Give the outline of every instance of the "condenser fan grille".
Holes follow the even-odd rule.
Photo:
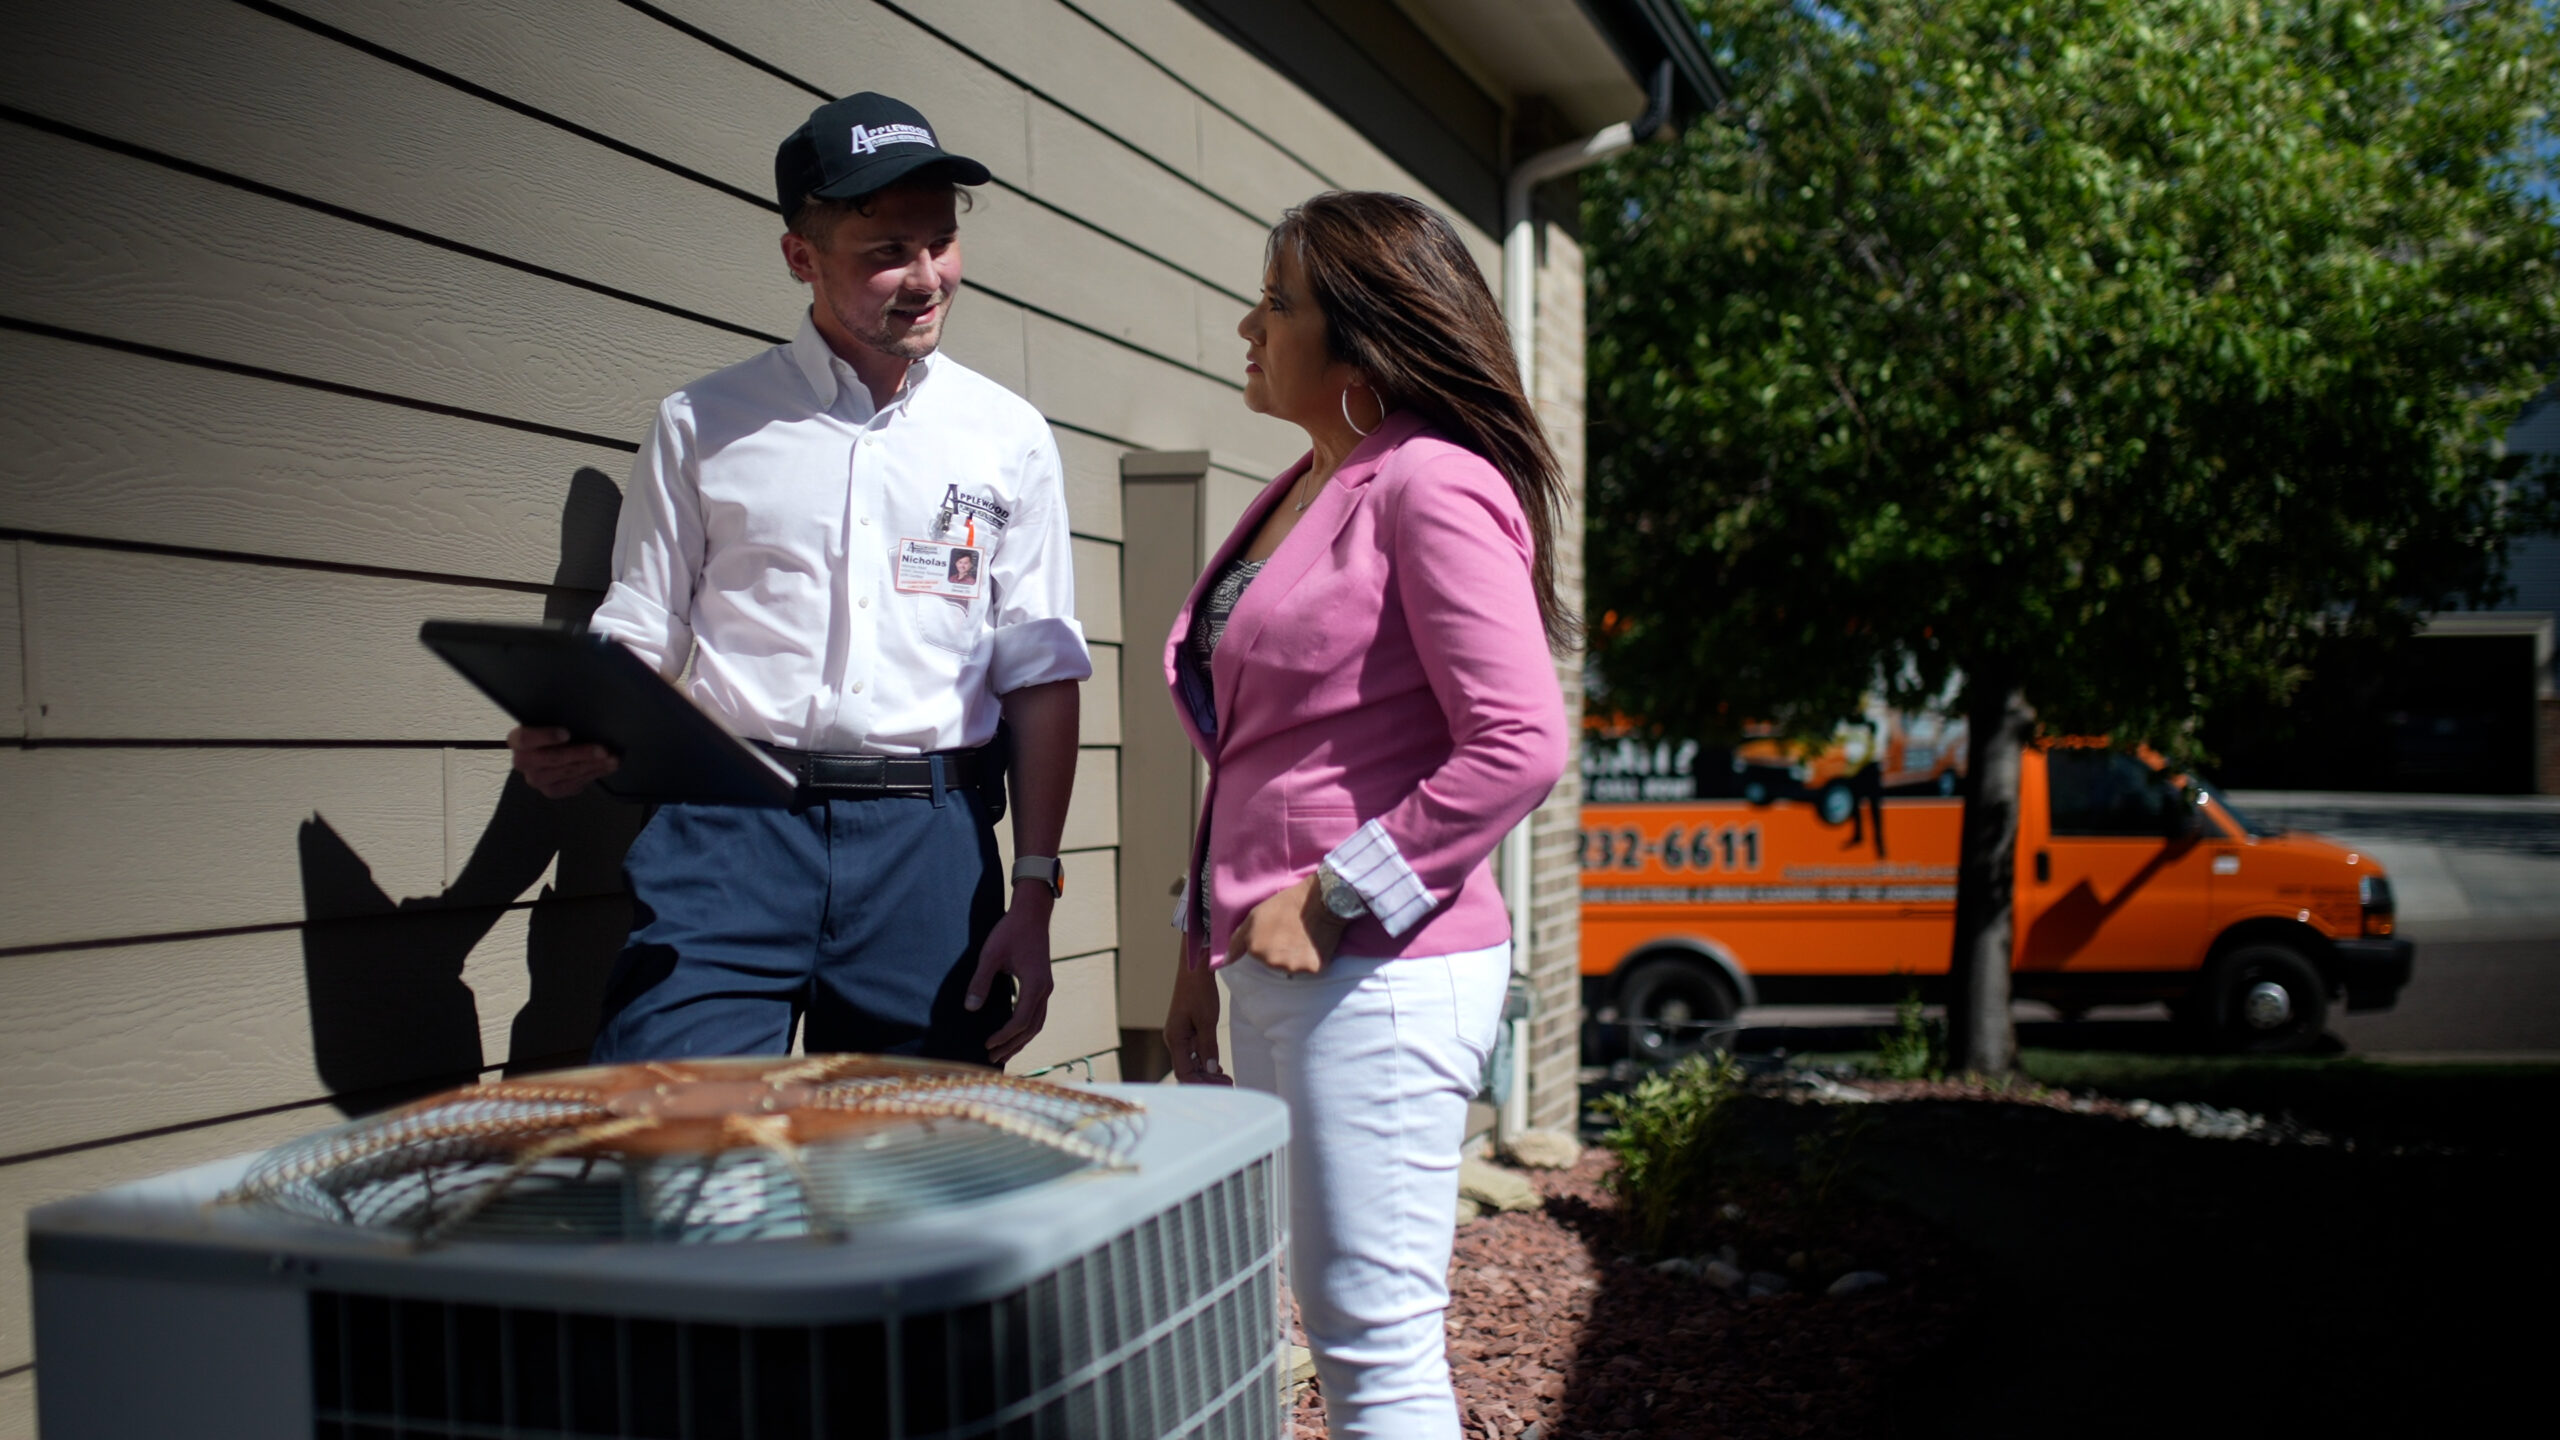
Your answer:
[[[1093,1167],[1120,1165],[1139,1134],[1141,1114],[1128,1102],[970,1067],[869,1056],[827,1056],[796,1060],[746,1059],[604,1067],[462,1089],[268,1153],[231,1199],[313,1219],[408,1234],[419,1239],[598,1239],[714,1243],[838,1234],[858,1224],[989,1198]]]
[[[1271,1440],[1281,1432],[1285,1378],[1275,1345],[1282,1236],[1277,1166],[1258,1161],[995,1301],[855,1323],[806,1326],[737,1326],[315,1291],[310,1298],[316,1440],[573,1440],[609,1436],[775,1440],[894,1437],[904,1440],[1130,1440],[1134,1437]]]

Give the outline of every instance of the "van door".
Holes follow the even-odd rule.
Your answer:
[[[2134,975],[2194,971],[2211,934],[2212,843],[2193,808],[2173,780],[2131,754],[2090,748],[2056,747],[2043,752],[2041,767],[2045,834],[2021,867],[2018,909],[2022,935],[2017,969],[2057,983],[2028,987],[2068,999],[2072,978],[2131,980]],[[2022,803],[2038,799],[2022,785]]]

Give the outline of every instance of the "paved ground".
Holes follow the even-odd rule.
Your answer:
[[[2391,1012],[2333,1018],[2330,1031],[2345,1052],[2403,1059],[2483,1060],[2503,1057],[2560,1059],[2560,797],[2390,796],[2239,791],[2233,801],[2254,818],[2320,833],[2375,856],[2393,881],[2403,929],[2418,945],[2415,976]],[[2162,1006],[2100,1010],[2080,1024],[2064,1025],[2040,1003],[2020,1003],[2021,1043],[2059,1049],[2168,1049],[2179,1045]],[[1892,1022],[1891,1007],[1761,1007],[1744,1012],[1743,1049],[1864,1048],[1864,1028]]]
[[[2404,930],[2418,945],[2416,972],[2393,1011],[2337,1018],[2330,1029],[2353,1053],[2470,1058],[2538,1051],[2560,1056],[2560,797],[2426,797],[2243,793],[2234,800],[2253,816],[2328,835],[2378,858],[2393,881]]]

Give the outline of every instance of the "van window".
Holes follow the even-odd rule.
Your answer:
[[[2165,839],[2185,833],[2188,819],[2179,791],[2168,779],[2133,756],[2118,752],[2057,748],[2047,753],[2050,831],[2057,836],[2125,836]]]

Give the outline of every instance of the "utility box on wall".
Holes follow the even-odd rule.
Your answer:
[[[1122,717],[1119,1013],[1122,1027],[1122,1074],[1135,1081],[1160,1079],[1169,1068],[1159,1030],[1171,997],[1180,951],[1172,923],[1206,774],[1182,728],[1164,680],[1162,649],[1191,586],[1268,478],[1216,463],[1209,451],[1137,451],[1122,456],[1123,557],[1122,602],[1128,656],[1122,668]],[[1222,1009],[1221,1050],[1226,1049]]]

